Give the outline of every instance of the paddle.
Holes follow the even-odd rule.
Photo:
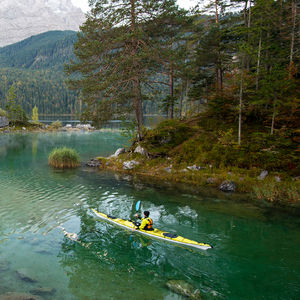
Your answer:
[[[141,202],[139,199],[136,204],[136,213],[139,211]]]
[[[137,214],[139,210],[141,205],[141,201],[139,200],[138,200],[135,207],[136,208],[136,212]],[[129,238],[130,242],[132,239],[132,233]],[[133,220],[132,222],[134,223]]]

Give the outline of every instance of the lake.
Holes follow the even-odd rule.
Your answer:
[[[155,181],[139,179],[133,180],[131,176],[91,169],[84,166],[72,171],[57,171],[50,168],[47,163],[48,156],[53,148],[61,146],[73,147],[79,152],[82,162],[96,156],[108,156],[118,148],[127,145],[127,141],[117,132],[67,132],[61,133],[25,133],[0,135],[0,295],[8,292],[29,293],[44,288],[51,290],[51,294],[44,293],[43,299],[184,299],[165,287],[169,280],[183,280],[200,291],[204,299],[300,299],[300,222],[298,217],[269,208],[259,208],[236,197],[215,193],[198,193],[167,183],[160,184]],[[91,212],[92,207],[105,213],[125,218],[132,217],[137,200],[141,200],[143,210],[150,210],[155,227],[171,231],[190,239],[211,244],[215,247],[206,251],[188,249],[145,237],[96,219]],[[60,226],[69,232],[78,234],[81,242],[75,242],[65,237]]]

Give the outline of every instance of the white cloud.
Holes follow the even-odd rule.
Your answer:
[[[85,12],[87,12],[89,9],[88,0],[72,0],[73,5],[77,7],[79,7]]]
[[[184,8],[187,9],[188,9],[196,5],[198,1],[196,0],[178,0],[177,2],[179,6]]]
[[[85,12],[89,11],[88,0],[72,0],[72,2],[75,6],[79,7]],[[196,0],[178,0],[177,2],[179,6],[180,6],[187,9],[191,7],[196,5],[198,1]]]

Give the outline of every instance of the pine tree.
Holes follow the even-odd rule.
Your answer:
[[[148,26],[167,10],[175,5],[175,1],[167,0],[116,0],[112,1],[102,0],[89,1],[93,9],[81,29],[75,49],[75,54],[79,60],[71,62],[67,69],[68,74],[79,73],[83,76],[79,79],[73,79],[69,82],[73,88],[82,90],[83,99],[87,105],[84,115],[98,124],[116,116],[134,111],[137,125],[138,139],[142,139],[143,117],[143,109],[142,104],[144,96],[142,86],[148,76],[149,64],[157,50],[147,31]]]

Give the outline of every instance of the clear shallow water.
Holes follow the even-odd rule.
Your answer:
[[[165,287],[167,281],[174,279],[184,280],[200,290],[204,299],[298,299],[300,294],[300,223],[298,218],[270,210],[258,208],[246,203],[226,200],[224,195],[197,194],[179,190],[174,186],[133,180],[128,176],[94,170],[82,167],[74,171],[55,171],[47,166],[47,156],[54,147],[65,145],[76,148],[84,161],[97,155],[108,155],[127,143],[118,133],[95,132],[91,133],[73,133],[0,135],[0,295],[9,292],[28,292],[39,287],[55,287],[56,293],[44,297],[44,299],[152,299],[182,299]],[[194,251],[132,234],[122,229],[95,219],[90,212],[91,207],[126,219],[133,214],[136,200],[142,200],[142,209],[148,209],[157,227],[175,232],[188,238],[212,244],[215,248],[207,251]],[[63,226],[67,231],[77,233],[82,243],[73,242],[64,237],[59,226]],[[25,282],[18,277],[17,270],[37,279],[36,283]]]

